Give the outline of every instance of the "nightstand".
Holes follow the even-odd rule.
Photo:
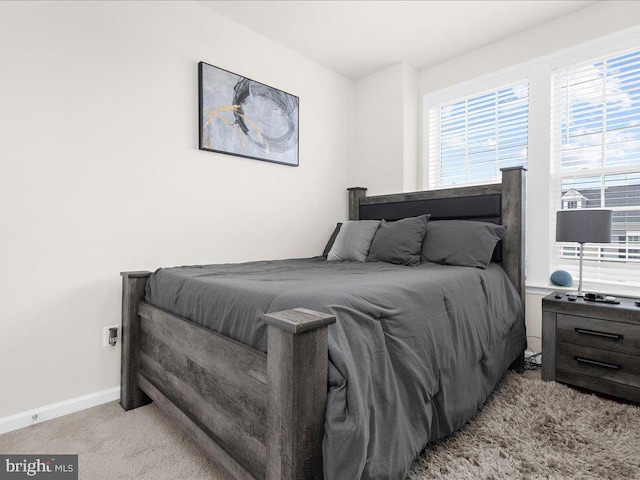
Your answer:
[[[555,298],[556,292],[543,298],[542,380],[556,381],[592,390],[636,402],[640,402],[640,308],[633,303],[636,299],[617,297],[621,304],[596,303],[579,298],[571,302],[566,295],[559,292],[563,298]]]

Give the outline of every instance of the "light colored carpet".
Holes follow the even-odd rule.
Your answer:
[[[408,478],[412,480],[443,479],[640,479],[640,408],[603,399],[572,390],[559,384],[543,382],[530,375],[509,374],[481,412],[459,433],[429,447],[414,464]],[[34,453],[78,453],[80,462],[79,469],[81,479],[228,480],[227,476],[201,453],[153,404],[128,412],[123,410],[114,402],[0,436],[0,452],[21,454]]]

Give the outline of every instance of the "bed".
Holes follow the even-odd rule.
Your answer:
[[[364,188],[349,188],[349,216],[351,220],[383,219],[394,220],[430,213],[433,220],[479,220],[509,225],[491,266],[485,270],[426,263],[413,268],[375,262],[370,264],[328,262],[323,257],[219,266],[194,266],[146,272],[123,272],[122,367],[121,404],[126,411],[153,401],[175,420],[205,452],[237,479],[316,479],[401,478],[426,443],[453,432],[474,414],[509,367],[521,371],[524,347],[524,168],[503,169],[502,184],[368,197]]]

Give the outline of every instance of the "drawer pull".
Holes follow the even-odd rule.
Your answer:
[[[624,336],[619,334],[615,334],[604,332],[590,330],[579,328],[575,328],[575,331],[579,334],[583,334],[608,338],[616,340],[620,340],[624,338]]]
[[[611,364],[588,359],[580,357],[575,356],[574,359],[578,362],[602,367],[617,370],[621,369],[620,365]]]

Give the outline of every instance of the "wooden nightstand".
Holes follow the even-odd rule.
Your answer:
[[[617,297],[621,304],[611,304],[591,302],[579,298],[575,301],[569,301],[566,294],[562,294],[562,298],[557,299],[554,292],[543,299],[542,379],[550,381],[554,380],[607,394],[640,403],[640,308],[634,304],[634,299]]]

